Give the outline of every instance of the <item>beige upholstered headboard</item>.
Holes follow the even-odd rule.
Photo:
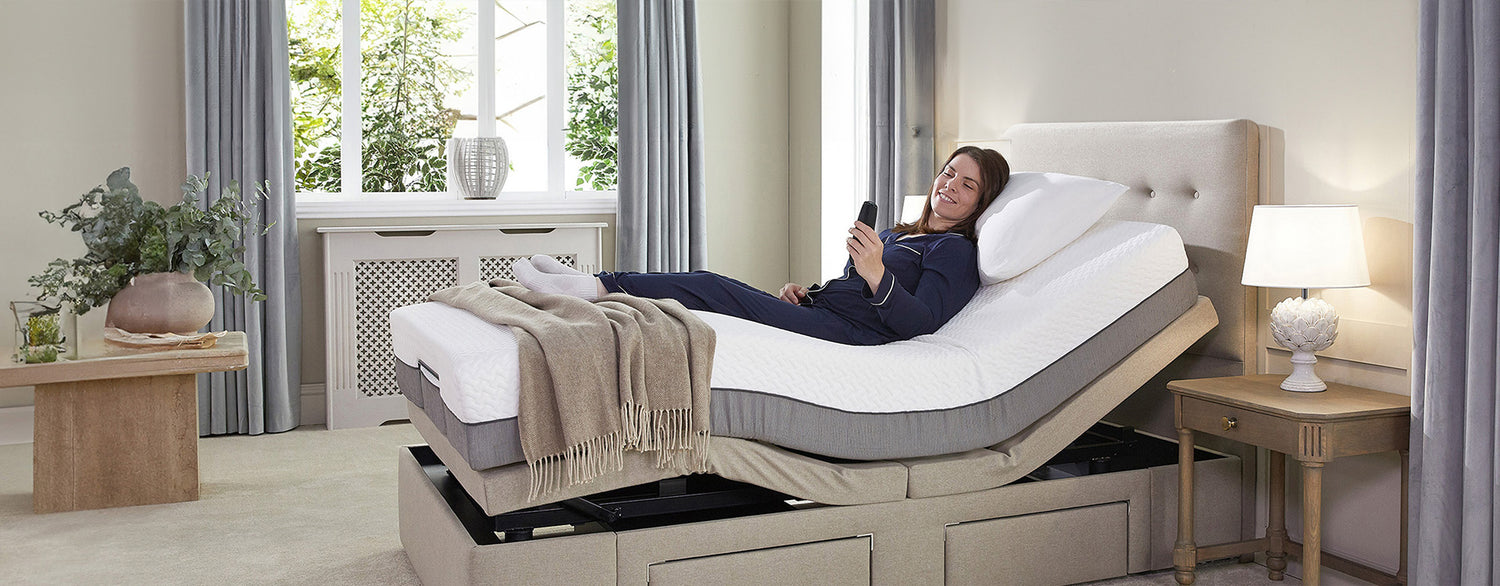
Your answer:
[[[1050,171],[1100,178],[1130,186],[1106,217],[1172,225],[1182,236],[1200,294],[1211,298],[1219,318],[1219,326],[1108,418],[1172,437],[1171,408],[1163,386],[1166,379],[1245,374],[1256,372],[1256,300],[1253,289],[1240,284],[1251,210],[1259,198],[1260,157],[1258,125],[1245,119],[1216,121],[1019,124],[1005,132],[1013,171]]]

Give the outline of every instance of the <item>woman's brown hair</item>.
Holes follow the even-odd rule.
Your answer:
[[[998,151],[971,146],[963,146],[954,151],[945,162],[943,168],[959,155],[967,155],[979,165],[980,169],[980,196],[973,211],[946,232],[960,234],[972,241],[976,241],[976,230],[975,225],[979,217],[1000,194],[1010,177],[1010,168],[1007,160]],[[943,231],[933,229],[930,223],[932,215],[931,198],[924,199],[923,209],[920,218],[914,222],[896,225],[892,228],[894,232],[913,235],[939,233]]]

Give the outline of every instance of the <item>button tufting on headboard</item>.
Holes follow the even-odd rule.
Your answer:
[[[1211,121],[1019,124],[1005,133],[1012,151],[1007,155],[1014,170],[1070,173],[1120,182],[1146,198],[1121,198],[1105,218],[1170,224],[1182,235],[1191,265],[1195,268],[1200,294],[1212,299],[1219,316],[1219,328],[1193,346],[1189,353],[1241,364],[1241,371],[1255,372],[1256,309],[1253,291],[1240,284],[1250,212],[1259,194],[1259,129],[1253,122],[1242,120]],[[1184,199],[1192,203],[1191,213],[1183,208]],[[1213,192],[1212,198],[1203,198],[1203,192]]]

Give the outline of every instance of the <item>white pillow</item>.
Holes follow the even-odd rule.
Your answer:
[[[1028,270],[1076,239],[1098,221],[1128,187],[1114,182],[1057,173],[1020,172],[1012,174],[1004,190],[976,222],[979,273],[982,284],[988,285],[1007,280]]]

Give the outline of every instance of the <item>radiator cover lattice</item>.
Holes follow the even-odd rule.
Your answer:
[[[355,292],[357,389],[367,397],[394,395],[399,393],[391,360],[390,313],[395,308],[422,302],[433,292],[458,284],[458,258],[430,258],[355,262]]]
[[[491,256],[480,258],[480,269],[481,279],[487,281],[499,278],[510,280],[515,278],[511,266],[515,261],[530,256]],[[554,258],[567,267],[577,269],[578,267],[577,261],[578,255],[574,254],[551,254]]]

